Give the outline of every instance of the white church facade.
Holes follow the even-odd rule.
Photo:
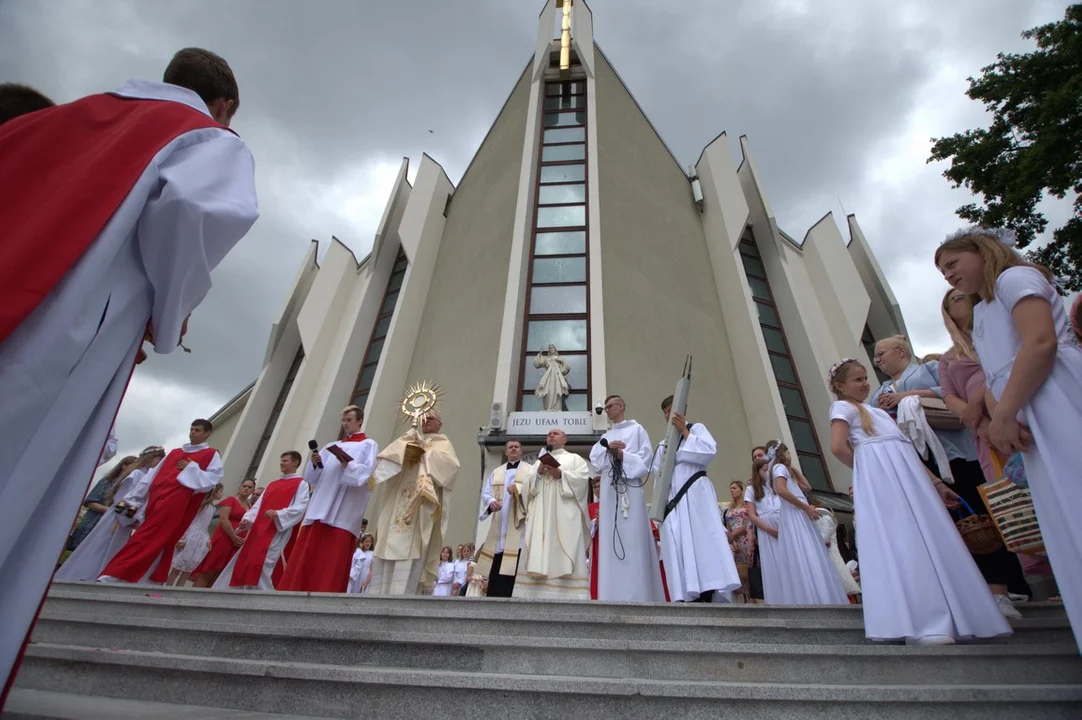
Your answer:
[[[454,184],[437,161],[424,155],[411,185],[404,159],[369,255],[360,260],[335,239],[317,265],[317,244],[310,247],[267,345],[264,363],[255,382],[213,416],[229,486],[251,476],[264,483],[276,476],[279,453],[338,437],[340,408],[353,403],[365,409],[364,431],[383,447],[406,428],[399,404],[408,385],[426,380],[443,386],[443,430],[454,444],[463,465],[453,492],[446,496],[447,538],[458,543],[476,536],[479,489],[511,436],[536,450],[551,425],[563,426],[584,455],[606,426],[599,401],[619,393],[656,444],[665,432],[659,402],[671,393],[688,354],[695,358],[688,419],[707,424],[719,445],[710,475],[724,499],[728,482],[749,476],[751,447],[774,437],[785,441],[815,488],[845,492],[851,473],[829,454],[829,391],[824,377],[832,362],[849,355],[869,362],[874,339],[906,331],[897,302],[854,216],[846,217],[847,239],[828,213],[797,242],[778,228],[745,136],[734,143],[723,133],[706,146],[689,174],[677,162],[593,39],[591,10],[580,0],[571,7],[571,44],[563,58],[551,31],[562,13],[560,0],[549,0],[542,12],[535,52],[462,177]],[[537,353],[552,344],[570,365],[565,411],[539,414]]]

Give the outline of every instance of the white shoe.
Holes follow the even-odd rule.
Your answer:
[[[936,646],[951,645],[955,644],[955,638],[945,635],[930,635],[917,638],[906,638],[906,645]]]
[[[1009,619],[1022,619],[1023,615],[1015,607],[1010,598],[1006,595],[994,595],[997,605],[1003,616]]]
[[[1006,594],[1010,600],[1015,604],[1028,602],[1030,598],[1027,595],[1011,593]]]

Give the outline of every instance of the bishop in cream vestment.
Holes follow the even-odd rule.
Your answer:
[[[370,483],[374,486],[382,486],[379,513],[376,519],[376,542],[369,594],[412,595],[429,588],[435,580],[447,518],[444,508],[444,493],[451,492],[460,464],[448,437],[438,433],[443,424],[437,415],[425,419],[420,433],[413,427],[379,453]]]

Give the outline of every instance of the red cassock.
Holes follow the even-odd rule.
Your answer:
[[[133,583],[140,582],[158,559],[157,565],[149,579],[153,582],[164,583],[167,579],[175,546],[187,530],[198,511],[205,493],[193,491],[179,482],[177,464],[181,459],[189,459],[205,471],[217,453],[214,448],[206,448],[189,453],[180,448],[171,451],[162,462],[161,468],[150,483],[145,519],[122,549],[104,569],[102,575]]]
[[[590,595],[592,600],[597,600],[598,594],[598,563],[599,543],[598,532],[594,532],[591,543]],[[599,501],[589,504],[588,509],[589,519],[596,522],[599,515]]]
[[[200,564],[190,575],[194,579],[203,573],[220,573],[226,566],[232,558],[237,548],[219,524],[211,540],[211,548]],[[229,523],[235,532],[248,508],[244,505],[234,496],[230,496],[221,501],[219,508],[225,507],[229,509]]]
[[[666,579],[663,561],[659,558],[660,573],[666,602],[671,602]],[[660,542],[660,532],[659,527],[655,521],[651,519],[650,522],[653,535],[656,542]]]
[[[200,128],[223,127],[209,116],[178,102],[132,99],[100,94],[16,118],[0,127],[0,153],[5,167],[16,171],[0,175],[0,195],[4,200],[0,217],[5,239],[0,245],[0,287],[4,288],[5,301],[0,305],[0,344],[26,319],[89,248],[158,152],[180,135]],[[55,171],[62,167],[62,176],[43,182],[28,175]],[[57,208],[56,213],[26,209]]]
[[[284,509],[290,505],[299,485],[303,480],[299,477],[276,480],[269,484],[261,498],[260,509],[260,516],[255,519],[238,554],[229,585],[233,587],[253,586],[258,585],[269,548],[274,538],[279,531],[274,520],[265,516],[266,511]]]
[[[304,526],[289,560],[279,589],[285,591],[344,593],[348,590],[349,572],[357,539],[351,532],[317,521]]]

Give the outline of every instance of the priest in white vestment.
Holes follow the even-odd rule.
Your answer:
[[[482,488],[480,522],[491,517],[488,533],[480,549],[474,570],[475,574],[488,579],[487,597],[512,597],[519,561],[526,518],[525,489],[531,466],[521,460],[522,454],[521,441],[512,438],[505,443],[506,463],[491,471]]]
[[[215,590],[242,589],[274,590],[272,575],[284,549],[291,537],[293,528],[303,520],[310,500],[309,486],[297,472],[301,463],[301,455],[293,450],[280,456],[280,477],[269,485],[243,517],[237,531],[247,531],[244,546],[234,554],[213,585]],[[262,564],[258,572],[248,571],[248,576],[241,580],[241,573],[234,573],[240,563],[241,568]],[[257,556],[252,561],[246,557],[250,550]],[[252,578],[258,579],[256,583],[247,583]],[[267,525],[263,534],[261,525]]]
[[[436,413],[423,419],[421,433],[413,427],[379,453],[371,483],[381,486],[380,506],[378,515],[370,594],[413,595],[420,589],[427,592],[435,581],[447,520],[444,495],[452,490],[460,464],[450,440],[439,432],[443,422]]]
[[[539,459],[531,468],[526,495],[526,526],[525,539],[513,594],[517,598],[590,600],[587,548],[590,538],[587,504],[590,470],[586,460],[564,449],[568,438],[561,429],[551,429],[547,435],[548,454],[560,464],[555,469]]]
[[[626,407],[623,399],[615,394],[605,399],[604,408],[612,426],[591,450],[590,462],[599,472],[601,479],[598,525],[598,601],[619,601],[664,602],[665,598],[656,544],[646,506],[644,486],[652,464],[652,446],[645,430],[637,421],[625,419]]]
[[[660,528],[662,558],[670,599],[674,602],[731,602],[731,591],[740,587],[741,583],[718,507],[718,501],[712,481],[706,475],[707,465],[716,457],[717,443],[702,423],[687,423],[684,417],[677,413],[672,416],[672,422],[681,433],[664,520]],[[655,456],[653,468],[656,480],[667,441],[663,439]],[[669,423],[673,396],[669,396],[660,405],[665,418]]]
[[[180,345],[182,324],[211,288],[210,273],[258,219],[252,155],[244,142],[227,128],[240,97],[230,67],[214,53],[191,49],[178,53],[167,69],[164,82],[130,81],[110,97],[96,96],[12,119],[0,128],[0,187],[16,186],[52,201],[45,206],[27,204],[0,192],[0,223],[5,229],[4,250],[35,259],[32,264],[57,264],[53,243],[72,247],[71,229],[89,233],[85,247],[76,250],[68,266],[56,267],[56,282],[8,332],[0,332],[0,545],[0,607],[4,608],[5,630],[0,636],[0,683],[5,683],[28,633],[106,441],[149,324],[155,352],[170,353]],[[139,151],[129,143],[104,141],[113,125],[94,122],[79,103],[114,104],[117,97],[151,116],[121,113],[118,121],[150,143],[149,135],[160,134],[162,143],[131,177],[119,171]],[[31,153],[21,165],[10,151],[31,141],[48,146],[55,137],[73,151],[58,160]],[[154,117],[163,106],[171,119],[186,111],[196,118],[170,126],[184,128],[172,136]],[[114,201],[106,190],[110,181],[124,183]],[[5,281],[5,292],[14,297],[21,293]],[[74,178],[87,178],[84,187],[73,187]],[[22,275],[22,267],[4,269]]]

